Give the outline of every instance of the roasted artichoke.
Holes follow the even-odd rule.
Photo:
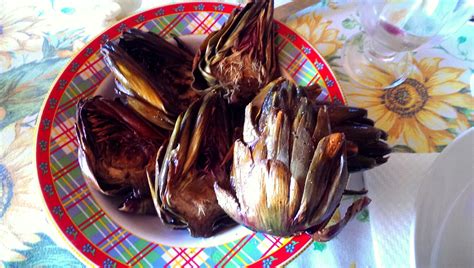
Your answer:
[[[123,212],[148,213],[155,212],[149,191],[146,174],[147,169],[152,171],[154,167],[154,161],[158,148],[167,137],[167,132],[163,130],[157,130],[146,122],[129,108],[125,106],[118,100],[108,100],[98,96],[93,98],[81,100],[77,105],[76,124],[76,130],[79,143],[79,163],[85,176],[97,190],[107,195],[127,196],[120,208]]]
[[[225,96],[230,103],[236,103],[245,105],[259,92],[257,91],[278,76],[279,71],[274,44],[274,38],[275,34],[273,22],[273,0],[254,0],[249,2],[241,9],[236,8],[223,27],[219,30],[210,34],[204,42],[194,60],[193,72],[195,78],[194,87],[203,90],[217,84],[221,85],[225,92]]]
[[[315,240],[326,241],[334,237],[354,215],[369,204],[370,199],[362,196],[349,207],[344,217],[336,224],[327,226],[345,194],[361,192],[346,190],[349,173],[370,168],[386,162],[390,149],[384,141],[388,134],[374,127],[374,122],[367,118],[367,110],[317,101],[317,96],[321,91],[318,86],[300,87],[281,77],[274,45],[273,0],[250,0],[243,8],[236,8],[222,28],[207,37],[196,55],[177,37],[177,47],[156,34],[135,29],[126,30],[118,41],[108,41],[101,49],[105,62],[115,76],[117,98],[113,100],[96,97],[82,100],[78,103],[76,128],[79,141],[79,163],[86,178],[98,190],[107,195],[119,195],[125,198],[119,210],[140,213],[157,213],[163,223],[177,229],[188,229],[192,237],[208,237],[220,231],[223,227],[239,223],[253,230],[280,236],[290,236],[304,232],[311,234]]]
[[[104,56],[106,64],[112,71],[120,85],[117,87],[126,97],[130,106],[140,114],[159,127],[172,129],[176,117],[198,98],[198,94],[192,89],[191,85],[193,80],[192,71],[193,54],[179,41],[177,47],[161,37],[151,32],[146,32],[136,29],[131,29],[123,33],[118,42],[110,41],[103,45],[101,51]]]
[[[330,125],[332,132],[339,132],[344,133],[347,141],[346,150],[348,160],[348,168],[349,172],[355,172],[369,169],[387,162],[388,158],[387,155],[391,153],[391,149],[385,141],[387,138],[387,133],[380,129],[374,127],[374,123],[371,119],[367,118],[367,110],[361,108],[318,102],[313,100],[313,109],[317,110],[323,106],[327,106]]]
[[[347,221],[371,201],[364,197],[355,202],[341,222],[331,227],[326,226],[339,204],[348,181],[347,143],[353,144],[350,153],[357,156],[357,144],[348,141],[358,130],[364,115],[347,108],[340,108],[311,101],[307,98],[304,89],[295,87],[289,82],[281,78],[267,85],[257,97],[247,106],[244,127],[243,140],[238,140],[234,143],[233,162],[229,181],[216,181],[215,191],[219,204],[229,216],[250,229],[279,236],[289,236],[303,232],[313,233],[315,239],[321,241],[329,240],[340,231]],[[342,124],[349,127],[343,132],[333,133],[335,129]],[[385,159],[377,154],[376,158]]]
[[[164,223],[175,228],[188,228],[193,237],[208,237],[217,232],[222,227],[233,223],[219,206],[213,188],[214,182],[226,180],[230,167],[223,162],[232,142],[232,134],[226,104],[220,95],[213,90],[201,99],[193,103],[184,114],[179,116],[168,144],[159,150],[156,160],[156,174],[154,182],[150,181],[150,187],[157,212]]]

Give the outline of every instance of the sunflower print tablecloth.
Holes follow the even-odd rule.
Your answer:
[[[42,101],[56,76],[72,55],[94,36],[115,20],[115,16],[123,11],[118,3],[131,1],[116,1],[20,0],[12,1],[0,0],[0,99],[0,267],[27,267],[38,266],[79,267],[84,266],[67,248],[44,213],[32,158],[34,154],[34,126]],[[474,83],[474,24],[467,24],[457,33],[440,44],[424,47],[416,53],[415,71],[407,81],[394,89],[386,90],[369,90],[352,85],[341,67],[341,49],[345,40],[360,29],[354,5],[326,0],[289,18],[286,23],[313,44],[333,68],[343,88],[349,104],[366,108],[377,126],[387,131],[390,135],[389,143],[398,151],[409,152],[439,152],[460,133],[474,124],[472,88]],[[328,243],[315,243],[304,252],[290,265],[306,267],[357,267],[374,266],[374,251],[370,233],[370,210],[365,210],[335,239]],[[373,78],[374,85],[390,77],[376,71]],[[141,8],[151,7],[159,2],[144,0]]]

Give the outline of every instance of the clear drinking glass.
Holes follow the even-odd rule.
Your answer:
[[[431,39],[453,33],[463,25],[474,13],[474,0],[358,0],[358,11],[364,31],[352,37],[346,41],[343,51],[343,65],[346,72],[355,82],[368,88],[372,87],[385,88],[396,86],[403,82],[410,74],[412,66],[412,57],[411,52]],[[371,71],[375,68],[387,73],[387,80],[383,83],[374,83],[371,78]]]

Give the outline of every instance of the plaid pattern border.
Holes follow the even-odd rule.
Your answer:
[[[55,109],[44,109],[41,118],[43,125],[38,134],[39,151],[37,152],[38,172],[44,196],[54,218],[68,239],[88,258],[105,267],[112,267],[119,265],[144,267],[155,266],[188,267],[235,266],[249,265],[273,254],[282,254],[288,258],[297,252],[283,251],[286,244],[306,239],[301,237],[293,238],[280,238],[258,233],[251,234],[234,241],[213,247],[203,248],[188,248],[172,247],[147,241],[134,235],[120,226],[104,212],[94,200],[81,172],[77,160],[77,143],[74,125],[77,101],[92,95],[109,72],[102,59],[99,49],[101,43],[110,38],[116,38],[127,27],[139,27],[165,36],[191,34],[207,34],[222,27],[234,6],[217,3],[191,3],[189,4],[173,5],[148,11],[130,18],[110,29],[85,48],[84,53],[76,57],[59,79],[47,101],[55,100]],[[276,43],[280,64],[295,80],[298,84],[305,85],[316,83],[327,89],[320,99],[331,98],[329,81],[335,81],[331,73],[322,69],[318,63],[325,61],[306,42],[298,37],[283,25],[278,23],[279,34]],[[332,90],[339,92],[337,84]],[[45,137],[48,137],[45,148]]]

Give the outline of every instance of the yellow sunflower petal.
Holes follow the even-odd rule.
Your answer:
[[[453,129],[457,132],[460,133],[466,130],[471,127],[471,126],[467,118],[464,114],[460,113],[459,113],[457,118],[451,122],[450,121],[449,128]]]
[[[310,21],[316,24],[317,25],[321,24],[322,16],[317,14],[318,13],[313,12],[312,14],[311,12],[309,16],[307,16],[308,20],[309,21]],[[304,17],[306,17],[305,15]]]
[[[403,122],[405,121],[404,119],[400,119],[395,123],[389,131],[387,131],[388,137],[387,141],[389,145],[395,145],[395,143],[399,140],[400,136],[403,131],[405,123]]]
[[[447,131],[431,131],[429,135],[432,141],[438,146],[447,145],[454,140],[455,136]]]
[[[367,109],[368,113],[368,117],[375,121],[377,121],[388,111],[385,105],[381,104],[379,105],[370,107],[366,107],[360,106]]]
[[[339,31],[335,29],[329,29],[325,31],[321,39],[322,42],[337,42],[336,37],[337,39],[337,33],[338,35]]]
[[[302,24],[298,25],[294,25],[296,26],[294,28],[297,33],[301,35],[305,38],[309,38],[311,35],[311,31],[308,25],[309,24]]]
[[[296,26],[298,25],[296,20],[287,20],[285,23],[288,27],[295,31],[296,31]]]
[[[430,111],[426,110],[420,110],[415,116],[418,121],[428,128],[432,130],[443,130],[448,128],[448,124],[446,121],[436,114]]]
[[[393,83],[394,79],[392,75],[389,73],[381,69],[374,66],[370,66],[365,68],[365,74],[366,74],[362,79],[361,77],[361,82],[362,84],[371,85],[371,87],[377,88],[381,88],[392,83]]]
[[[438,96],[451,94],[459,92],[460,90],[464,88],[469,85],[464,83],[456,81],[450,81],[435,85],[430,88],[428,88],[429,95],[432,96]]]
[[[458,125],[458,129],[462,132],[468,129],[473,126],[469,123],[469,122],[467,117],[465,115],[461,114],[460,114],[458,122],[457,120]],[[471,119],[472,121],[472,118]]]
[[[415,119],[411,119],[406,121],[406,123],[404,127],[403,136],[406,144],[417,152],[419,153],[424,152],[429,152],[430,150],[427,137],[423,131],[422,131],[417,122]]]
[[[444,83],[450,81],[456,80],[465,70],[457,68],[449,67],[445,67],[439,69],[430,77],[429,78],[425,85],[426,87],[430,87]]]
[[[381,103],[381,99],[380,98],[366,95],[354,95],[350,94],[352,95],[348,95],[348,102],[352,105],[360,107],[375,106],[380,104]]]
[[[386,131],[390,130],[397,120],[396,121],[397,117],[396,114],[391,111],[387,110],[386,110],[382,117],[376,121],[375,125],[379,128]]]
[[[312,43],[320,54],[325,57],[326,56],[333,54],[337,49],[337,44],[333,43]]]
[[[418,81],[422,83],[424,83],[425,77],[420,69],[415,65],[414,65],[409,76],[409,77]]]
[[[449,105],[441,101],[434,99],[429,99],[426,103],[424,107],[425,109],[447,118],[455,118],[457,117],[457,113],[456,109]]]
[[[321,40],[321,38],[329,25],[331,24],[326,21],[321,23],[314,29],[312,29],[312,33],[311,38],[312,40],[317,42]]]
[[[443,101],[453,106],[465,108],[469,109],[473,109],[474,107],[474,98],[470,95],[468,94],[456,93],[454,94],[446,95],[439,98]]]
[[[332,23],[332,21],[328,20],[322,20],[321,18],[321,22],[317,25],[322,29],[323,29],[323,34],[327,29]],[[321,36],[322,38],[322,35]]]
[[[429,78],[430,77],[435,73],[439,66],[439,64],[442,60],[442,58],[435,57],[433,58],[425,58],[418,62],[416,62],[416,64],[421,71],[424,75],[424,76]]]

